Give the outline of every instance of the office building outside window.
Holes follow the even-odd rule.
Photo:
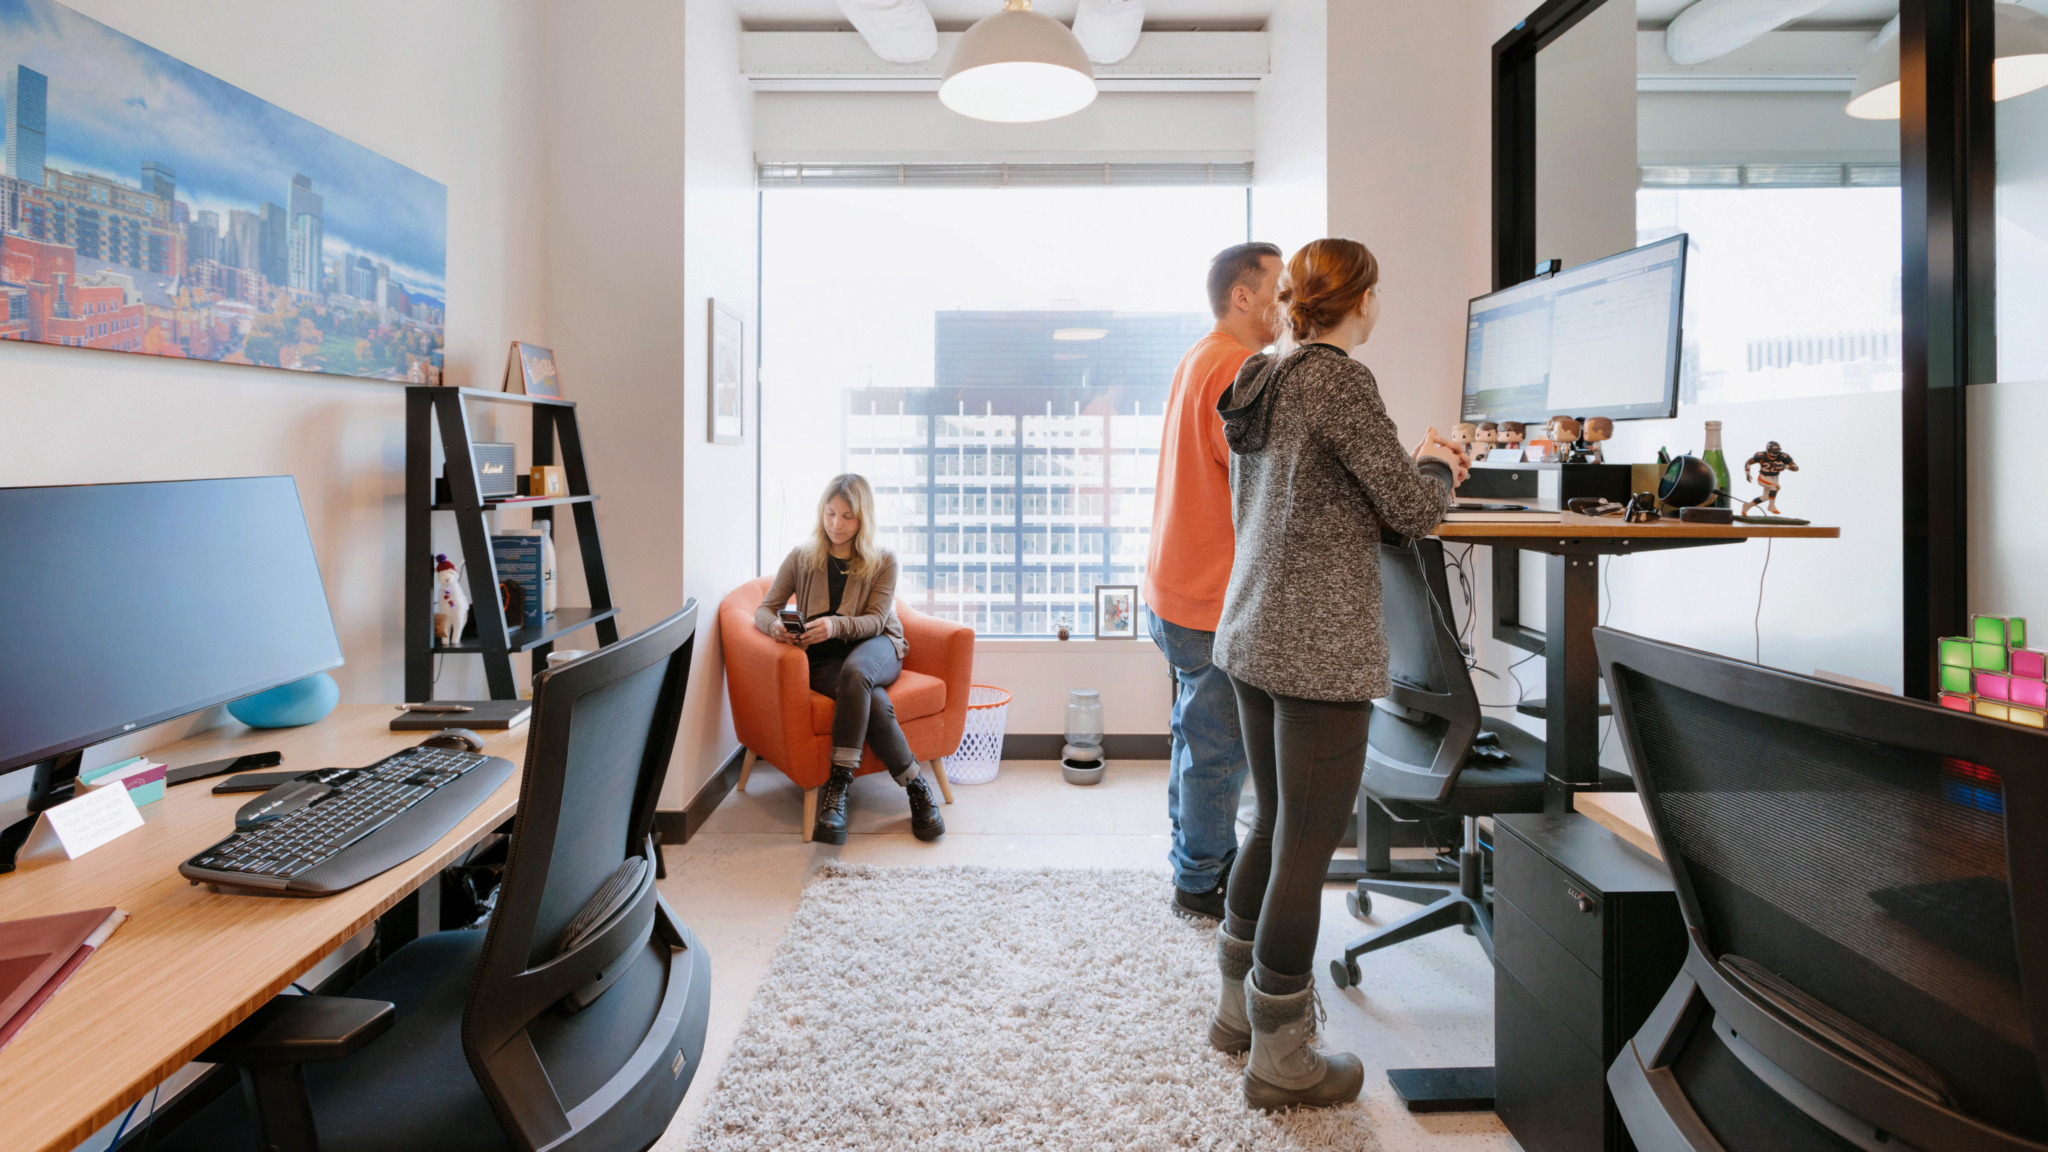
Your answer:
[[[837,471],[863,474],[877,492],[877,537],[900,561],[899,599],[918,610],[968,624],[983,636],[1046,637],[1064,623],[1078,636],[1092,635],[1095,586],[1143,582],[1166,401],[1179,358],[1214,325],[1204,298],[1207,266],[1214,253],[1246,239],[1243,187],[1081,189],[773,189],[764,194],[761,393],[762,567],[769,573],[810,530],[817,494]]]

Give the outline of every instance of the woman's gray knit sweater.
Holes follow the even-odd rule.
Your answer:
[[[1384,697],[1390,690],[1378,560],[1382,525],[1408,536],[1424,535],[1438,526],[1451,498],[1445,483],[1422,474],[1401,444],[1369,369],[1331,346],[1310,344],[1277,359],[1267,353],[1250,358],[1218,403],[1230,448],[1236,555],[1215,640],[1214,662],[1233,677],[1273,694],[1328,701],[1360,701]]]

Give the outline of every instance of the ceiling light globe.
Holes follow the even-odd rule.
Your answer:
[[[943,104],[962,115],[987,121],[1013,123],[1049,120],[1069,115],[1091,104],[1097,95],[1091,64],[1083,47],[1066,26],[1029,8],[1029,0],[1006,0],[1005,8],[973,25],[958,41],[949,61],[938,93]]]

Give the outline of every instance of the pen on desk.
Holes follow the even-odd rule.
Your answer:
[[[397,710],[403,712],[408,711],[426,713],[466,713],[474,710],[472,706],[451,704],[415,703],[408,703],[397,706]]]

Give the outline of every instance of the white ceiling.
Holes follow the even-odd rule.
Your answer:
[[[1877,29],[1899,12],[1899,0],[1833,0],[1804,19],[1788,24],[1789,29]],[[1661,30],[1681,11],[1690,5],[1694,0],[1637,0],[1638,28],[1645,30]]]
[[[1276,0],[1147,0],[1145,28],[1159,30],[1257,31],[1264,28]],[[834,0],[732,0],[747,30],[852,30]],[[940,31],[959,31],[1001,8],[1001,0],[926,0]],[[1033,9],[1070,24],[1077,8],[1077,0],[1035,0]]]

